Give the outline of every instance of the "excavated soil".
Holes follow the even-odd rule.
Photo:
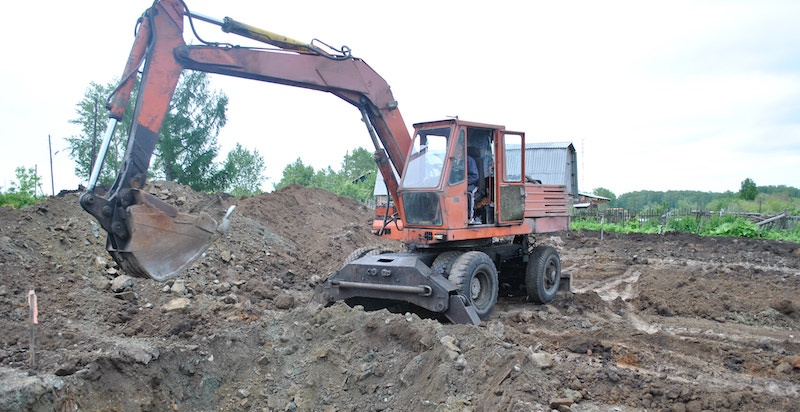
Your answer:
[[[0,410],[65,411],[532,411],[682,411],[731,410],[800,411],[800,244],[777,241],[704,237],[683,234],[625,235],[570,231],[540,236],[538,241],[558,247],[564,272],[572,274],[572,288],[547,305],[535,305],[517,297],[500,297],[492,317],[478,326],[443,324],[411,314],[369,312],[339,304],[324,308],[312,303],[314,287],[355,249],[365,245],[402,247],[369,234],[372,211],[324,191],[294,186],[246,199],[198,194],[178,185],[157,182],[150,191],[187,212],[207,211],[219,217],[230,204],[237,204],[230,231],[181,277],[168,282],[126,277],[105,252],[105,234],[78,204],[78,194],[67,193],[21,210],[0,208]],[[38,324],[31,327],[28,293],[34,289],[38,302]]]

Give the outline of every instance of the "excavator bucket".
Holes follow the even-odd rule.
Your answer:
[[[224,234],[230,224],[228,218],[236,206],[231,206],[223,218],[220,224],[207,213],[203,212],[197,215],[182,214],[174,207],[149,194],[139,192],[141,202],[127,208],[127,220],[129,225],[130,240],[124,248],[116,249],[109,245],[108,250],[114,258],[126,272],[139,277],[148,277],[162,282],[176,276],[200,257],[214,241]]]

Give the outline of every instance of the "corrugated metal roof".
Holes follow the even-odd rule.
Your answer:
[[[574,196],[578,195],[577,178],[577,160],[574,146],[569,142],[526,142],[525,175],[533,179],[539,180],[545,184],[555,184],[566,185],[568,192]],[[509,175],[519,175],[520,153],[519,149],[510,148],[506,155]]]
[[[551,148],[568,149],[573,144],[570,142],[526,142],[526,148]]]

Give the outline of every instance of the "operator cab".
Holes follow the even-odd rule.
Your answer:
[[[503,127],[462,121],[452,120],[416,124],[414,139],[398,192],[404,204],[405,218],[404,224],[408,226],[441,227],[452,229],[495,223],[494,206],[495,136],[503,133]]]

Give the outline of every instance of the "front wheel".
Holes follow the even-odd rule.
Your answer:
[[[448,277],[449,281],[458,287],[459,294],[464,295],[473,306],[481,320],[488,319],[495,306],[499,287],[496,267],[490,257],[481,251],[469,251],[457,257],[453,263]]]
[[[561,277],[561,266],[560,259],[557,252],[553,247],[547,246],[538,246],[533,250],[526,268],[526,289],[529,299],[538,304],[546,304],[553,300],[558,290]]]

